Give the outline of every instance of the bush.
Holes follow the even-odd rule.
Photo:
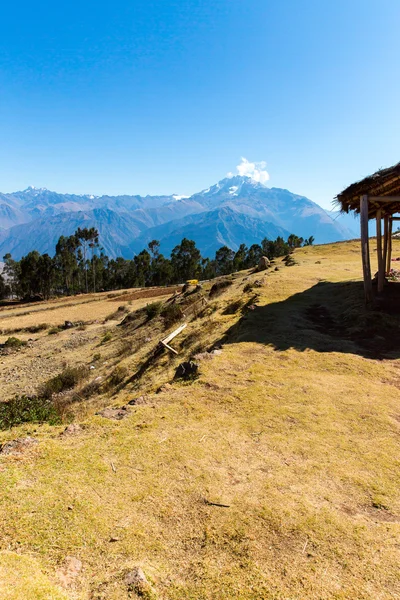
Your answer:
[[[108,332],[106,332],[102,339],[100,343],[103,344],[104,344],[111,340],[112,338],[112,334],[109,330]]]
[[[55,394],[71,389],[88,376],[88,369],[84,366],[80,366],[78,367],[68,367],[58,375],[50,379],[39,387],[38,395],[46,399],[50,399]]]
[[[7,348],[16,349],[16,350],[21,348],[22,347],[27,345],[27,342],[15,337],[9,337],[3,345]]]
[[[165,306],[161,312],[161,316],[163,317],[166,328],[173,324],[182,319],[183,313],[179,305],[172,303],[174,304],[169,304]]]
[[[48,335],[54,335],[59,333],[63,330],[61,328],[57,326],[54,326],[50,328],[48,332]]]
[[[162,310],[162,306],[163,306],[162,302],[154,302],[149,304],[144,308],[148,320],[151,320],[160,314]]]
[[[117,366],[111,374],[107,381],[107,387],[108,389],[116,387],[121,384],[128,374],[129,372],[127,368],[122,366]]]
[[[226,288],[232,285],[233,281],[231,280],[222,280],[213,284],[210,290],[209,297],[211,298],[222,293],[222,292],[226,290]]]
[[[120,305],[117,310],[107,316],[106,316],[104,321],[106,322],[110,320],[116,320],[120,318],[125,314],[130,311],[125,307],[127,306]]]
[[[13,399],[6,402],[0,402],[0,429],[4,430],[23,423],[36,423],[47,422],[51,425],[56,425],[61,423],[61,416],[53,404],[47,399],[40,397],[17,396]]]
[[[30,333],[37,333],[44,330],[49,328],[49,324],[47,323],[39,323],[41,324],[31,326],[26,328],[26,331]]]

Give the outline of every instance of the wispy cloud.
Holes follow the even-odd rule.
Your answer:
[[[252,162],[248,161],[246,158],[242,157],[240,164],[236,167],[239,175],[248,177],[256,181],[265,184],[270,178],[269,174],[266,170],[266,161]],[[227,175],[232,177],[232,172]]]

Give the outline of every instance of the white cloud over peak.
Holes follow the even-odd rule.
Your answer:
[[[269,174],[266,170],[266,161],[252,162],[248,161],[246,158],[242,157],[240,164],[236,167],[239,175],[248,177],[260,183],[265,184],[270,178]],[[230,172],[227,176],[233,176]]]

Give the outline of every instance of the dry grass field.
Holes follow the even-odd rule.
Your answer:
[[[39,385],[69,366],[83,365],[89,369],[89,378],[61,396],[68,408],[65,418],[81,426],[71,435],[62,434],[66,425],[28,423],[0,432],[0,443],[30,436],[38,441],[19,453],[0,454],[1,523],[0,544],[0,598],[6,600],[126,600],[139,597],[167,600],[368,600],[400,599],[400,458],[400,317],[366,311],[363,304],[359,243],[349,242],[301,249],[294,253],[296,264],[288,267],[279,259],[267,273],[236,273],[229,288],[210,299],[210,281],[201,290],[208,303],[198,309],[184,308],[187,327],[171,344],[180,354],[154,353],[158,341],[176,327],[158,315],[147,321],[140,310],[152,298],[112,299],[105,294],[55,302],[28,307],[0,310],[0,328],[14,329],[44,323],[59,325],[65,320],[89,321],[83,328],[76,327],[50,335],[47,330],[14,334],[24,340],[34,338],[25,348],[0,355],[1,400],[6,401],[20,393],[34,393]],[[195,354],[199,367],[199,377],[188,381],[173,379],[177,365]],[[135,399],[122,421],[95,414],[105,407],[120,407]],[[128,584],[126,575],[136,567],[141,567],[149,582],[141,589]],[[124,304],[124,311],[104,323],[106,317]],[[96,393],[87,393],[88,384],[97,381]],[[400,256],[400,241],[394,242],[394,256]]]

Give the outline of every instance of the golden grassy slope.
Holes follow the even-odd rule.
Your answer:
[[[354,343],[360,307],[360,267],[358,244],[350,243],[302,249],[296,253],[297,266],[269,272],[253,310],[224,315],[226,307],[242,295],[243,285],[261,277],[253,274],[244,283],[242,274],[228,291],[216,300],[218,310],[189,324],[181,339],[182,353],[188,355],[196,344],[209,346],[223,340],[222,353],[200,363],[201,376],[192,383],[175,383],[156,394],[157,386],[169,380],[180,358],[160,357],[139,381],[126,384],[115,396],[91,400],[85,410],[90,415],[100,402],[119,405],[145,390],[148,394],[145,404],[136,406],[128,418],[117,423],[98,416],[87,416],[83,432],[75,437],[59,437],[60,427],[26,425],[1,434],[2,441],[31,433],[41,442],[24,455],[0,458],[0,487],[3,491],[1,549],[40,565],[30,579],[32,588],[27,592],[26,577],[16,577],[22,567],[0,553],[4,600],[41,599],[35,590],[41,577],[56,590],[46,597],[60,598],[58,572],[68,555],[81,559],[84,568],[64,590],[67,598],[117,600],[130,598],[123,575],[136,564],[142,567],[160,599],[376,599],[400,598],[399,565],[400,502],[399,491],[400,379],[398,353],[394,348],[378,359],[370,356],[371,343],[362,349]],[[149,335],[122,329],[113,326],[114,339],[100,349],[110,357],[98,369],[102,373],[121,360],[115,354],[121,338]],[[133,375],[160,337],[156,325],[153,341],[142,340],[136,352],[121,361]],[[320,317],[316,306],[326,307],[333,322]],[[393,251],[400,254],[399,242]]]

